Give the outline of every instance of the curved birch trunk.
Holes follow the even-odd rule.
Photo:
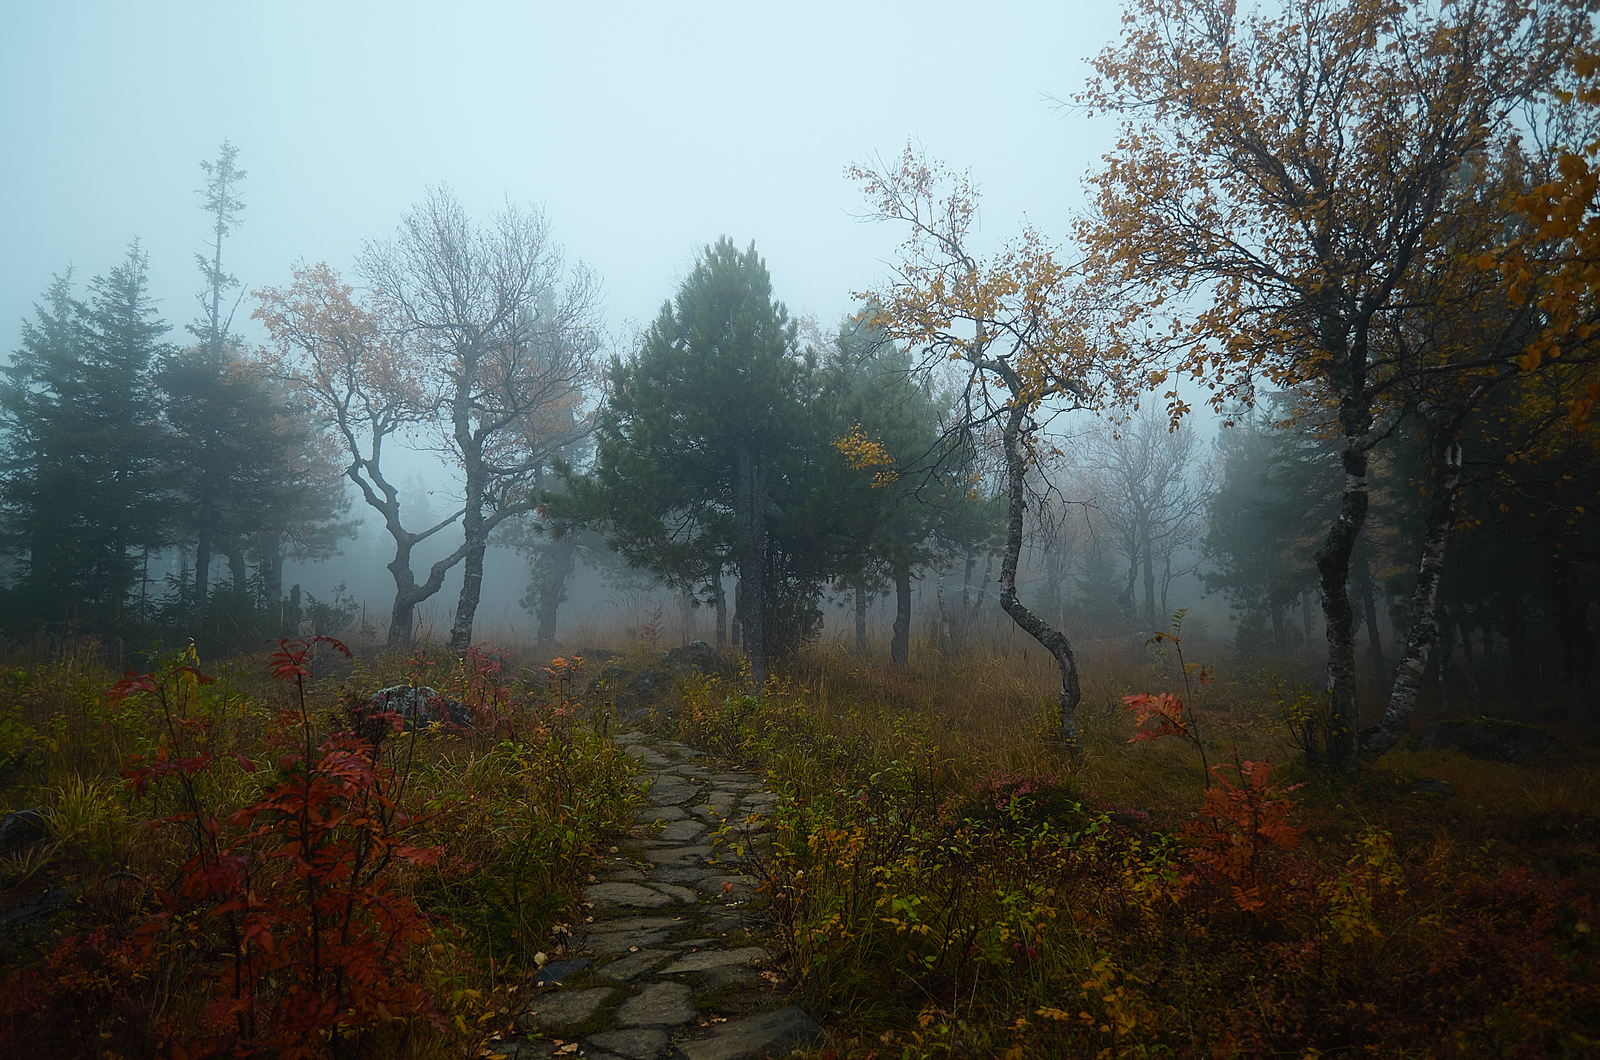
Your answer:
[[[1412,622],[1384,717],[1377,728],[1364,736],[1360,751],[1362,759],[1375,759],[1396,745],[1408,730],[1429,655],[1439,636],[1436,614],[1439,583],[1448,536],[1452,528],[1456,495],[1461,479],[1462,449],[1452,432],[1436,446],[1434,457],[1438,473],[1425,517],[1426,529],[1413,601]]]
[[[1021,429],[1027,411],[1014,391],[1003,434],[1003,442],[1009,486],[1008,530],[999,583],[1001,606],[1019,627],[1044,647],[1056,661],[1060,675],[1061,685],[1058,695],[1058,713],[1061,738],[1075,751],[1078,745],[1078,733],[1074,712],[1081,699],[1081,690],[1075,660],[1067,636],[1049,625],[1022,603],[1017,594],[1016,581],[1023,536],[1024,515],[1026,507],[1025,484],[1026,464],[1021,451]]]

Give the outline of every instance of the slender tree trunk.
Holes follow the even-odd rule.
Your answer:
[[[697,631],[695,619],[695,598],[691,593],[685,592],[679,596],[679,608],[682,639],[682,643],[689,643],[697,639],[696,635]]]
[[[1425,512],[1425,534],[1413,604],[1411,627],[1399,663],[1387,709],[1378,727],[1364,740],[1360,752],[1364,759],[1375,759],[1396,745],[1408,730],[1430,652],[1438,637],[1436,615],[1438,588],[1448,536],[1452,528],[1456,493],[1460,483],[1462,458],[1460,445],[1451,431],[1438,445],[1434,455],[1435,473],[1434,493]]]
[[[232,592],[242,600],[248,592],[248,565],[243,547],[238,542],[224,542],[218,546],[228,561]]]
[[[715,632],[717,648],[721,651],[727,645],[728,622],[726,595],[723,587],[720,567],[713,577],[712,584],[715,612]]]
[[[1015,584],[1022,543],[1026,500],[1025,463],[1021,448],[1021,430],[1027,409],[1019,396],[1021,389],[1020,380],[1008,379],[1013,396],[1002,437],[1007,467],[1009,488],[1008,531],[1000,578],[1000,605],[1019,627],[1043,646],[1057,662],[1061,683],[1058,699],[1060,736],[1075,752],[1078,742],[1075,710],[1082,697],[1076,664],[1067,636],[1044,622],[1020,601]]]
[[[891,661],[893,665],[903,668],[908,667],[909,647],[909,634],[911,619],[911,573],[909,564],[895,565],[893,570],[896,589],[896,613],[893,625],[893,636],[891,644]]]
[[[766,548],[767,468],[749,449],[741,449],[738,454],[736,504],[739,510],[740,534],[739,562],[740,616],[745,650],[751,661],[752,675],[757,684],[765,683],[767,673],[764,620],[764,572]]]
[[[470,646],[476,609],[481,599],[487,533],[482,508],[482,486],[473,482],[473,473],[469,470],[468,476],[466,509],[463,516],[464,548],[463,581],[449,642],[452,650],[462,650]],[[472,502],[476,484],[477,503]]]
[[[1328,762],[1340,772],[1353,773],[1359,765],[1359,718],[1355,674],[1353,615],[1348,586],[1352,550],[1363,529],[1369,507],[1368,454],[1371,414],[1366,382],[1367,322],[1358,320],[1353,339],[1346,318],[1336,310],[1324,315],[1322,325],[1324,344],[1329,353],[1329,376],[1339,400],[1338,415],[1344,443],[1340,454],[1345,483],[1339,511],[1316,554],[1328,646],[1327,685],[1329,700]]]
[[[855,632],[856,651],[858,655],[865,655],[867,648],[867,616],[868,594],[864,586],[857,585],[854,590]]]
[[[1153,543],[1148,532],[1145,538],[1143,557],[1144,589],[1144,605],[1146,625],[1151,632],[1157,629],[1154,559]]]
[[[938,631],[938,643],[940,655],[948,657],[953,651],[953,646],[951,628],[946,605],[945,582],[945,572],[940,571],[936,587],[936,600]]]
[[[566,600],[566,583],[574,568],[577,541],[572,533],[566,533],[552,540],[545,551],[545,566],[539,589],[536,647],[548,649],[554,642],[559,605]]]

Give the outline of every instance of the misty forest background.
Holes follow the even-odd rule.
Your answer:
[[[361,643],[514,641],[575,650],[612,638],[742,643],[737,559],[690,509],[699,502],[681,482],[683,540],[646,540],[596,494],[596,441],[650,359],[673,345],[674,301],[648,332],[608,334],[596,275],[568,263],[540,211],[510,207],[494,218],[470,218],[447,188],[433,189],[391,235],[366,242],[350,280],[302,261],[289,276],[240,278],[229,272],[229,246],[249,234],[246,174],[230,142],[202,166],[194,230],[198,315],[178,329],[151,297],[147,257],[137,240],[89,279],[70,268],[46,280],[0,386],[4,479],[0,491],[0,630],[9,641],[95,637],[118,657],[193,639],[204,656],[257,650],[270,638],[322,633]],[[961,377],[915,359],[880,328],[874,302],[840,321],[790,320],[757,255],[722,239],[674,293],[677,313],[723,270],[762,295],[784,377],[764,431],[782,438],[765,564],[765,654],[778,659],[825,635],[905,665],[910,649],[951,652],[1000,637],[1023,646],[994,589],[1005,528],[1005,467],[996,428],[974,427]],[[1038,440],[1019,586],[1035,611],[1074,639],[1140,641],[1186,607],[1188,637],[1230,642],[1237,661],[1292,668],[1321,658],[1322,621],[1314,554],[1338,508],[1343,483],[1337,440],[1297,393],[1262,390],[1172,427],[1162,398],[1050,418]],[[1472,445],[1438,611],[1441,635],[1426,685],[1430,702],[1529,712],[1543,705],[1592,721],[1590,654],[1597,599],[1594,448],[1584,442],[1521,464],[1486,435]],[[1372,512],[1352,558],[1350,591],[1365,660],[1361,676],[1386,690],[1408,621],[1424,527],[1417,511],[1425,440],[1402,424],[1372,450]],[[748,378],[705,376],[707,407],[749,405]],[[458,352],[476,342],[482,358],[465,369]]]

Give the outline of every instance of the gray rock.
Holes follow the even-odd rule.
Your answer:
[[[650,874],[651,878],[656,881],[681,885],[693,885],[713,870],[702,864],[683,865],[679,864],[666,864],[659,867],[653,868]]]
[[[685,984],[673,982],[661,982],[647,985],[642,992],[624,1002],[614,1013],[618,1025],[624,1027],[655,1026],[678,1026],[695,1020],[696,1011],[692,998],[692,990]]]
[[[1453,785],[1444,780],[1428,777],[1419,777],[1413,785],[1411,790],[1417,793],[1434,794],[1446,797],[1452,796],[1455,792]]]
[[[650,737],[645,733],[638,731],[619,732],[612,740],[618,746],[625,747],[631,745],[649,741]]]
[[[653,949],[643,949],[636,953],[629,953],[606,965],[597,970],[596,974],[606,978],[621,981],[631,980],[654,969],[671,956],[669,952]]]
[[[704,835],[706,831],[706,826],[698,821],[685,820],[668,823],[655,838],[659,841],[665,843],[688,843]]]
[[[674,804],[670,806],[649,806],[636,811],[633,817],[634,824],[651,825],[658,821],[669,823],[685,820],[689,816],[684,810]]]
[[[750,1060],[774,1054],[782,1054],[797,1048],[817,1043],[822,1035],[821,1029],[801,1008],[790,1006],[777,1010],[728,1022],[720,1026],[712,1037],[682,1043],[680,1048],[687,1060]]]
[[[652,1028],[636,1028],[606,1031],[589,1037],[585,1040],[585,1060],[591,1060],[598,1055],[594,1050],[600,1049],[628,1060],[657,1060],[664,1055],[670,1042],[670,1036],[666,1031]]]
[[[682,925],[681,917],[629,917],[592,923],[585,926],[585,930],[595,933],[601,933],[672,928]]]
[[[723,967],[748,965],[753,962],[767,959],[771,955],[762,947],[742,947],[730,950],[701,950],[684,956],[661,970],[661,974],[700,972]]]
[[[659,944],[667,939],[671,932],[667,930],[613,932],[589,936],[584,945],[586,949],[601,955],[617,955]]]
[[[637,851],[639,856],[654,866],[696,864],[702,864],[712,857],[712,849],[709,845],[695,846],[663,845],[641,845]]]
[[[643,745],[634,745],[625,747],[625,753],[644,764],[657,769],[672,765],[673,761]]]
[[[653,885],[659,890],[675,898],[680,904],[689,905],[695,905],[699,903],[700,897],[694,890],[668,883],[658,883]]]
[[[699,788],[687,782],[659,774],[647,787],[646,795],[650,802],[658,806],[681,806],[697,796],[701,792]]]
[[[679,899],[639,883],[623,881],[597,883],[586,887],[584,892],[585,898],[595,909],[605,910],[656,909],[676,904]]]
[[[602,1005],[614,992],[613,987],[598,987],[586,989],[562,991],[541,995],[532,1002],[520,1021],[524,1027],[536,1026],[540,1029],[559,1033],[579,1026],[594,1017]]]
[[[730,897],[739,901],[747,900],[754,895],[756,882],[752,877],[741,875],[713,875],[702,878],[694,884],[695,888],[702,893],[718,898]]]

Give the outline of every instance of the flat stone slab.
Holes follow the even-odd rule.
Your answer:
[[[665,941],[671,933],[671,929],[644,929],[640,930],[598,933],[588,936],[584,943],[585,948],[597,954],[609,956],[623,954],[647,948]]]
[[[662,1057],[670,1043],[670,1036],[666,1031],[652,1028],[635,1028],[605,1031],[586,1038],[585,1058],[594,1058],[598,1049],[629,1060],[657,1060]]]
[[[698,821],[688,820],[681,820],[667,824],[656,837],[659,841],[669,843],[688,843],[704,835],[706,831],[706,826]]]
[[[752,877],[741,875],[711,875],[698,880],[694,885],[695,889],[707,895],[715,897],[733,897],[739,900],[747,899],[754,894],[756,882]]]
[[[560,1031],[583,1024],[597,1013],[602,1005],[614,992],[613,987],[599,987],[580,990],[560,991],[539,996],[532,1002],[520,1021],[524,1027],[536,1026],[545,1030]]]
[[[696,892],[688,888],[669,883],[662,882],[654,884],[657,889],[675,898],[680,904],[691,905],[698,904],[700,897]]]
[[[650,786],[646,793],[650,802],[658,806],[683,805],[698,795],[701,789],[685,782],[678,783],[660,783]]]
[[[684,820],[689,816],[685,811],[676,805],[670,806],[652,806],[641,809],[635,812],[632,819],[635,824],[650,825],[658,820],[667,823]]]
[[[701,950],[684,956],[661,970],[661,974],[700,972],[732,966],[747,965],[757,960],[765,960],[771,955],[762,947],[741,947],[729,950]]]
[[[672,765],[672,760],[642,745],[633,745],[624,747],[626,753],[631,757],[651,767],[659,768]]]
[[[630,953],[598,969],[596,975],[619,981],[627,981],[651,971],[673,955],[669,952],[655,949],[642,949],[635,953]]]
[[[655,909],[678,904],[678,898],[639,883],[623,881],[613,881],[590,885],[584,889],[585,900],[598,909],[624,910],[633,909]]]
[[[782,1054],[799,1047],[816,1043],[822,1036],[821,1028],[798,1006],[788,1007],[722,1024],[711,1037],[681,1043],[679,1048],[687,1060],[754,1060],[772,1053]]]
[[[712,848],[708,845],[685,846],[673,845],[643,845],[637,849],[638,856],[656,866],[678,864],[702,864],[712,856]]]
[[[668,864],[653,869],[650,875],[654,881],[683,885],[692,885],[716,870],[703,865],[680,865]]]
[[[678,917],[627,917],[618,919],[599,921],[584,925],[582,930],[592,933],[605,933],[609,932],[671,928],[682,926],[682,919]]]
[[[621,1027],[655,1026],[676,1026],[695,1021],[696,1014],[691,987],[674,981],[649,984],[642,992],[624,1002],[613,1015]]]

